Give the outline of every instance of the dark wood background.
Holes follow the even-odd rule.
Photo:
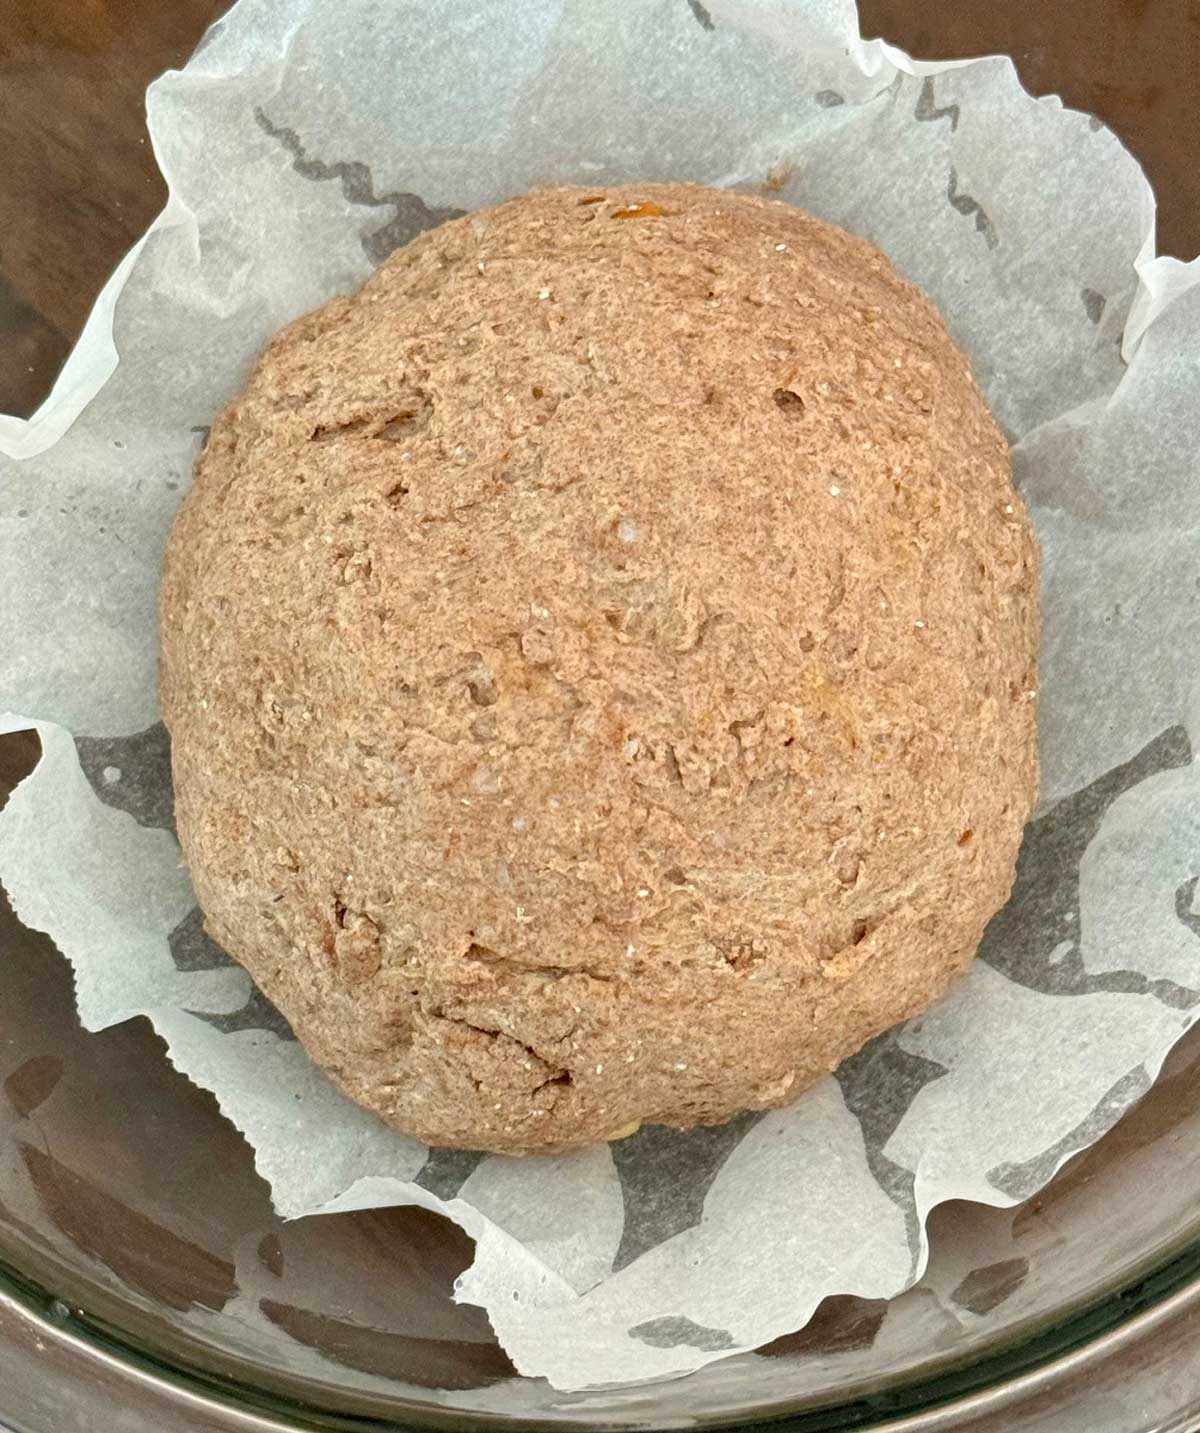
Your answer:
[[[165,192],[145,135],[143,95],[147,83],[163,69],[182,64],[209,23],[226,7],[226,0],[0,0],[0,410],[27,416],[46,395],[106,277],[161,207]],[[1200,0],[859,0],[864,34],[882,35],[921,57],[951,57],[1004,52],[1013,55],[1026,86],[1035,93],[1057,92],[1071,105],[1095,112],[1111,124],[1146,167],[1160,200],[1159,250],[1190,260],[1200,248]]]

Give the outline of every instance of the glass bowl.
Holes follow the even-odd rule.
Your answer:
[[[22,1433],[55,1433],[70,1426],[159,1429],[164,1398],[175,1428],[390,1428],[410,1426],[680,1427],[789,1416],[792,1428],[953,1427],[995,1399],[1058,1398],[1088,1362],[1146,1358],[1136,1345],[1168,1317],[1200,1310],[1200,1216],[1192,1193],[1200,1179],[1200,1029],[1180,1043],[1152,1092],[1097,1145],[1073,1159],[1040,1195],[1012,1210],[949,1202],[931,1216],[931,1263],[921,1283],[895,1301],[829,1298],[806,1329],[684,1379],[617,1390],[564,1394],[515,1373],[479,1309],[452,1302],[453,1279],[470,1261],[470,1243],[456,1226],[413,1207],[282,1222],[274,1213],[248,1146],[204,1093],[171,1068],[161,1041],[144,1018],[95,1034],[82,1032],[75,1012],[69,966],[46,938],[21,926],[5,902],[0,905],[0,1072],[0,1369],[0,1414]],[[0,741],[0,801],[38,758],[36,737],[24,732]],[[122,1424],[94,1421],[99,1369],[115,1379]],[[1105,1430],[1161,1426],[1104,1422]]]
[[[20,925],[0,895],[0,1427],[26,1433],[340,1429],[512,1427],[643,1429],[782,1421],[784,1428],[1155,1433],[1194,1428],[1200,1415],[1200,1213],[1192,1193],[1200,1176],[1200,1028],[1177,1047],[1152,1092],[1097,1145],[1074,1158],[1037,1198],[1008,1211],[951,1202],[931,1216],[931,1263],[921,1283],[895,1301],[828,1298],[806,1329],[680,1380],[617,1390],[564,1394],[515,1373],[480,1310],[452,1302],[452,1285],[472,1253],[458,1227],[414,1208],[280,1222],[244,1142],[205,1093],[175,1072],[145,1019],[92,1035],[80,1030],[68,966],[46,938]],[[1200,227],[1200,181],[1178,122],[1179,96],[1200,97],[1200,30],[1186,27],[1190,0],[1168,0],[1155,10],[1083,0],[1045,8],[963,0],[945,15],[913,0],[863,0],[863,32],[883,32],[915,53],[1012,51],[1035,89],[1066,88],[1068,100],[1100,110],[1169,186],[1169,246],[1194,246]],[[34,736],[0,738],[0,803],[39,757]],[[222,8],[211,0],[179,7],[193,28]],[[70,47],[47,21],[49,65]],[[109,59],[119,62],[121,25],[114,26]],[[161,50],[153,69],[183,55]],[[151,14],[153,0],[124,7]]]

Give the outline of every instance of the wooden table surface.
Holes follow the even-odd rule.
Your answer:
[[[163,69],[181,64],[227,0],[0,0],[0,410],[27,416],[46,395],[109,272],[151,221],[166,196],[144,130],[143,89]],[[1033,93],[1057,92],[1071,105],[1097,113],[1113,126],[1146,167],[1159,198],[1159,251],[1191,259],[1200,247],[1200,0],[859,0],[864,34],[883,36],[920,56],[941,57],[1008,52]]]

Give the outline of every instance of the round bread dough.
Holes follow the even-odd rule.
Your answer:
[[[170,538],[162,596],[162,701],[172,740],[179,835],[209,930],[284,1013],[311,1056],[351,1098],[428,1143],[507,1152],[561,1150],[628,1134],[642,1121],[688,1127],[787,1102],[875,1034],[928,1005],[971,960],[986,922],[1007,897],[1035,786],[1036,546],[995,421],[935,310],[871,245],[782,203],[694,186],[648,184],[607,189],[547,188],[441,226],[392,255],[364,285],[283,328],[215,424]]]

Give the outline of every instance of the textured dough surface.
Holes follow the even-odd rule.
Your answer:
[[[539,191],[432,230],[389,258],[366,284],[282,329],[215,424],[170,538],[162,594],[162,704],[173,742],[178,831],[208,928],[285,1014],[312,1056],[348,1095],[423,1141],[500,1151],[563,1149],[625,1134],[642,1121],[688,1126],[787,1102],[879,1031],[927,1006],[971,960],[986,922],[1007,897],[1036,782],[1037,547],[1010,478],[1005,443],[936,311],[869,245],[782,203],[677,184]]]

